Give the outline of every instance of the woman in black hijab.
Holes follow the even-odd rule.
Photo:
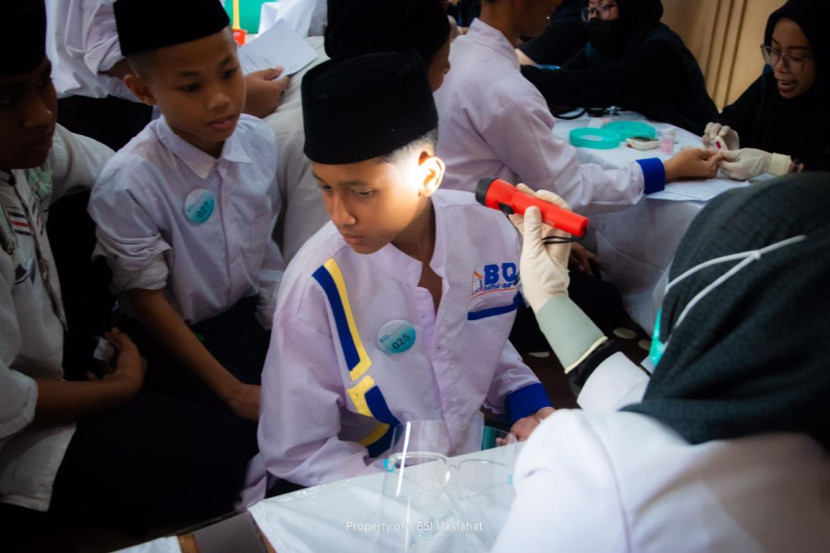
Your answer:
[[[678,35],[660,21],[664,10],[660,0],[592,0],[585,12],[589,43],[559,70],[550,71],[523,65],[522,72],[543,94],[552,112],[561,113],[575,107],[602,108],[613,105],[637,111],[652,119],[670,123],[700,135],[706,125],[718,112],[708,93],[699,66]]]
[[[830,173],[803,173],[724,193],[710,202],[693,222],[677,250],[650,357],[657,363],[650,381],[628,359],[614,349],[557,290],[568,280],[560,261],[568,247],[544,244],[540,215],[526,211],[521,270],[524,291],[563,366],[570,368],[569,379],[583,385],[578,401],[583,410],[559,410],[539,424],[520,453],[513,476],[517,495],[494,551],[706,552],[711,551],[825,551],[830,540],[830,379],[830,296],[825,285],[830,279]]]
[[[765,173],[781,174],[796,170],[830,170],[830,114],[828,110],[830,47],[827,25],[830,20],[830,2],[822,0],[791,0],[769,16],[761,52],[769,67],[734,103],[726,107],[718,118],[708,125],[704,137],[704,144],[709,145],[721,139],[720,145],[732,151],[727,153],[721,169],[728,175],[741,180]]]

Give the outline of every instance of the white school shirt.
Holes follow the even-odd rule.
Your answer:
[[[583,410],[559,410],[541,423],[520,452],[515,471],[516,498],[493,551],[497,553],[522,552],[687,553],[722,551],[808,553],[826,550],[830,539],[830,460],[826,451],[809,436],[789,433],[765,434],[691,445],[673,430],[647,415],[587,408],[586,403],[600,406],[589,387],[595,378],[607,380],[609,370],[638,376],[618,380],[618,393],[626,394],[642,374],[623,354],[615,354],[597,367],[578,398]],[[603,396],[609,407],[618,408],[638,400],[636,395],[622,402],[610,395]]]
[[[319,56],[317,60],[292,77],[291,84],[276,111],[264,118],[277,137],[277,178],[283,203],[283,211],[280,218],[280,226],[275,235],[286,263],[290,262],[305,242],[329,221],[329,216],[322,199],[317,180],[312,173],[311,162],[303,152],[305,139],[301,95],[301,85],[303,76],[312,68],[328,59],[325,53],[323,37],[309,37],[305,41],[316,50]]]
[[[139,102],[122,80],[102,73],[110,69],[123,58],[119,44],[113,9],[113,0],[46,0],[47,24],[46,52],[53,65],[52,77],[59,99],[74,95],[92,98],[104,98],[109,95],[135,102]]]
[[[0,380],[0,501],[45,512],[50,504],[53,482],[75,428],[74,424],[34,429],[29,427],[34,417],[38,390],[34,379],[62,380],[62,361],[65,318],[61,301],[59,281],[46,231],[46,221],[49,205],[71,188],[90,186],[113,152],[107,147],[91,139],[73,134],[58,124],[48,160],[42,167],[26,170],[0,171],[0,215],[10,225],[0,224],[10,230],[14,251],[10,256],[5,249],[0,249]],[[36,252],[39,247],[41,263]]]
[[[522,181],[533,189],[548,189],[563,197],[574,211],[592,213],[619,210],[634,204],[643,196],[645,180],[640,164],[634,163],[623,169],[607,171],[596,165],[579,163],[576,149],[555,137],[552,132],[555,121],[539,91],[521,75],[519,63],[513,48],[501,32],[476,18],[466,34],[457,38],[452,44],[449,58],[452,68],[445,77],[442,85],[434,94],[439,116],[439,135],[437,154],[446,164],[447,170],[442,184],[444,188],[474,191],[480,178],[497,177],[514,184]]]
[[[507,340],[519,301],[516,278],[520,250],[516,231],[503,215],[477,204],[471,193],[440,190],[432,196],[436,226],[436,244],[430,266],[442,279],[443,291],[437,316],[431,293],[419,286],[422,264],[389,244],[369,256],[356,253],[344,240],[331,222],[313,236],[291,263],[281,286],[270,346],[263,373],[261,406],[258,437],[262,461],[270,474],[308,487],[357,475],[386,450],[397,422],[443,419],[449,433],[451,453],[461,453],[466,446],[467,431],[483,404],[501,414],[508,408],[511,419],[517,419],[550,404],[541,384]],[[390,348],[412,344],[403,354],[384,351],[381,340]],[[390,327],[398,327],[412,325],[408,332],[395,334]]]
[[[98,243],[94,254],[106,257],[112,270],[115,289],[122,293],[132,289],[167,290],[169,301],[188,324],[194,324],[224,312],[242,298],[259,295],[258,317],[265,327],[269,327],[275,304],[275,293],[284,265],[280,252],[270,236],[281,204],[276,181],[276,141],[269,127],[259,119],[242,114],[235,131],[225,142],[219,158],[214,158],[177,136],[163,118],[152,122],[112,158],[96,182],[90,198],[89,211],[97,226]],[[185,213],[187,198],[198,189],[212,193],[215,208],[205,222],[192,222]]]

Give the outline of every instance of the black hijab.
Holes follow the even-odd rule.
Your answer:
[[[738,263],[734,260],[700,270],[674,286],[664,298],[659,335],[669,340],[642,402],[625,409],[653,417],[677,431],[691,443],[776,431],[810,433],[826,447],[830,447],[830,362],[830,254],[830,173],[803,173],[721,194],[696,217],[680,245],[670,273],[670,280],[710,259],[761,248],[803,234],[807,239],[765,254],[708,293],[690,312],[678,327],[676,319],[698,293]]]
[[[810,44],[816,69],[816,79],[812,89],[792,99],[783,98],[778,91],[773,71],[767,70],[732,104],[724,108],[718,120],[738,130],[741,148],[757,148],[765,151],[789,155],[805,165],[806,170],[830,170],[830,137],[826,131],[830,126],[830,112],[827,108],[827,96],[830,91],[828,64],[830,57],[827,33],[822,27],[830,17],[830,2],[818,0],[790,0],[781,8],[772,13],[767,22],[764,43],[769,46],[775,26],[781,18],[788,18],[800,26]]]
[[[618,58],[626,53],[631,51],[641,44],[651,32],[659,26],[663,11],[661,0],[617,0],[619,18],[609,21],[604,21],[595,16],[588,25],[589,39],[605,62]]]

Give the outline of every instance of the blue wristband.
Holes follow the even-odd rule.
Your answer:
[[[545,389],[541,383],[535,383],[524,387],[512,393],[505,398],[505,411],[508,419],[511,425],[521,418],[531,415],[544,407],[552,407],[553,405],[549,398]]]
[[[666,182],[666,177],[665,168],[662,161],[658,158],[648,158],[636,161],[641,167],[644,177],[644,194],[650,194],[664,190]]]

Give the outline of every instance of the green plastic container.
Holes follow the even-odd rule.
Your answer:
[[[656,130],[653,126],[640,122],[630,122],[623,121],[619,122],[613,122],[606,124],[603,128],[606,130],[617,132],[623,141],[631,137],[638,136],[652,138],[656,138]]]
[[[582,127],[571,130],[569,134],[569,139],[571,144],[578,147],[597,149],[613,149],[619,146],[622,139],[619,133],[603,128],[598,128]]]

